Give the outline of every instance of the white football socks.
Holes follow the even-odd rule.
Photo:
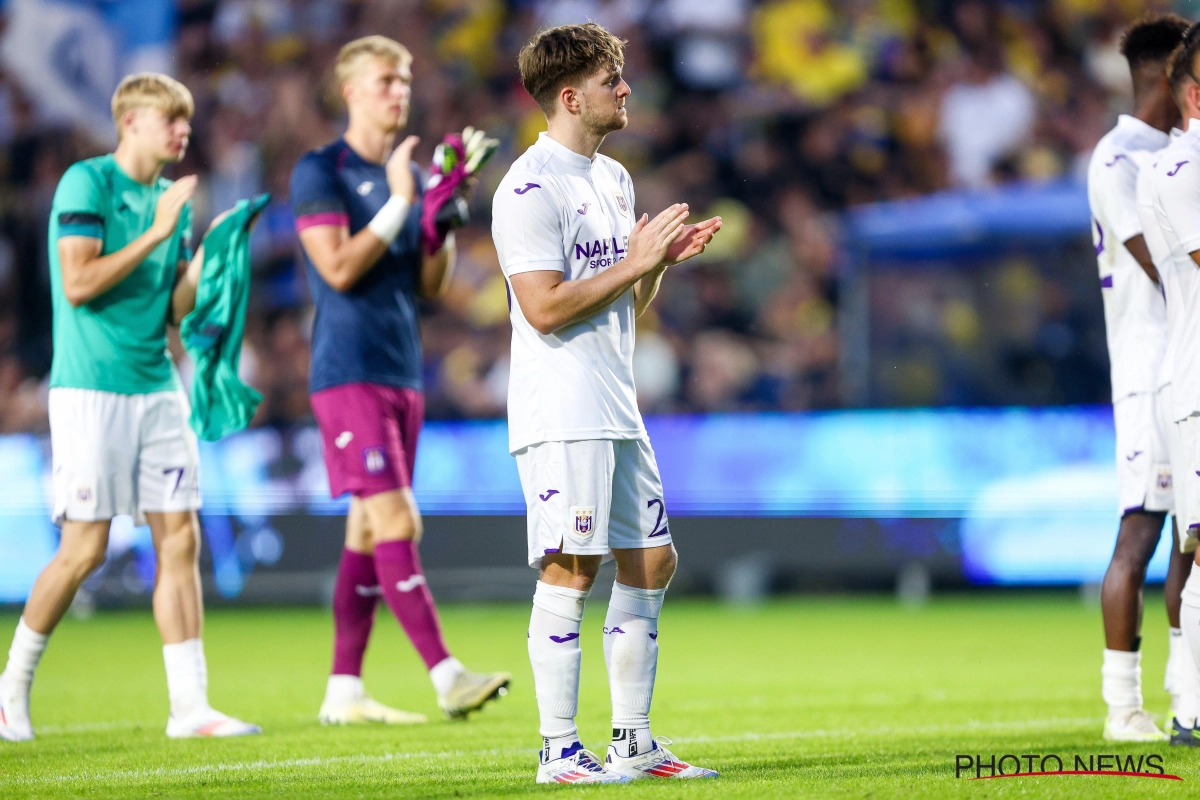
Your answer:
[[[1131,710],[1142,708],[1143,702],[1141,688],[1141,650],[1131,652],[1105,649],[1102,670],[1102,696],[1108,707],[1110,717],[1116,717]]]
[[[442,697],[448,695],[460,675],[466,670],[458,659],[452,656],[448,656],[433,666],[429,671],[429,675],[437,696]]]
[[[328,678],[324,702],[341,706],[349,705],[361,699],[365,694],[364,684],[360,676],[350,675],[331,674]]]
[[[4,687],[6,693],[19,693],[28,696],[37,666],[48,642],[48,635],[38,633],[29,628],[22,617],[19,621],[13,637],[8,656],[8,661],[0,682]]]
[[[1184,661],[1190,672],[1182,670],[1177,675],[1190,677],[1193,682],[1193,689],[1200,691],[1200,566],[1193,564],[1188,578],[1182,591],[1180,615],[1182,638],[1186,646]],[[1194,702],[1192,710],[1193,715],[1200,715],[1200,696]],[[1186,724],[1186,720],[1180,719],[1181,724]]]
[[[207,690],[207,668],[201,639],[195,638],[176,644],[163,645],[163,651],[170,702],[170,713],[174,718],[183,719],[208,707]]]
[[[536,586],[528,634],[528,649],[534,675],[536,696],[540,715],[540,732],[543,737],[543,761],[560,758],[562,750],[568,748],[579,739],[575,719],[577,711],[581,661],[580,630],[587,592],[554,586],[539,581]]]
[[[1171,717],[1176,718],[1183,727],[1193,727],[1195,718],[1200,710],[1200,678],[1192,661],[1191,654],[1183,638],[1181,629],[1172,627],[1169,631],[1168,642],[1169,646],[1167,663],[1165,672],[1164,687],[1171,697]]]
[[[658,621],[666,589],[653,590],[633,588],[615,582],[604,625],[604,653],[613,705],[613,736],[622,756],[631,757],[652,748],[648,715],[652,700],[658,656]]]

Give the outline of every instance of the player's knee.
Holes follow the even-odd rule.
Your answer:
[[[566,578],[566,587],[581,592],[590,592],[595,581],[596,575],[596,570],[589,572],[575,572]]]
[[[668,580],[674,575],[678,564],[678,557],[677,552],[672,543],[666,547],[659,566],[658,574]]]
[[[161,565],[169,567],[181,567],[189,569],[194,565],[198,557],[199,549],[199,541],[198,532],[189,524],[180,526],[171,530],[161,538],[157,550],[158,560]]]
[[[106,547],[98,543],[88,542],[60,552],[58,557],[70,573],[79,579],[83,579],[102,566],[106,559]]]
[[[373,520],[371,527],[371,536],[374,543],[378,543],[386,541],[408,541],[420,538],[420,520],[407,509],[402,509],[382,520]]]
[[[382,493],[363,500],[364,520],[373,542],[419,540],[422,532],[421,519],[410,494],[406,491]]]

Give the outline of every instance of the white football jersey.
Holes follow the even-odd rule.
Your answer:
[[[1158,150],[1168,144],[1168,135],[1131,116],[1121,115],[1116,126],[1099,141],[1092,154],[1088,169],[1088,195],[1093,221],[1093,239],[1098,263],[1105,311],[1106,329],[1111,369],[1112,398],[1114,402],[1131,394],[1156,390],[1159,385],[1159,371],[1166,344],[1166,308],[1162,294],[1123,243],[1143,232],[1136,201],[1136,186],[1139,152]]]
[[[633,288],[589,318],[543,336],[526,320],[509,283],[512,348],[508,397],[509,444],[511,453],[540,442],[597,439],[638,439],[647,436],[637,403],[633,374],[635,316]],[[492,235],[506,280],[522,272],[559,270],[567,281],[588,280],[624,258],[635,221],[633,183],[628,173],[618,162],[599,154],[593,160],[574,152],[542,133],[538,141],[516,160],[494,194]]]
[[[1175,286],[1167,297],[1178,296],[1180,308],[1172,374],[1173,419],[1179,421],[1200,410],[1200,282],[1197,266],[1189,254],[1200,249],[1200,124],[1193,124],[1188,131],[1171,141],[1168,147],[1158,154],[1153,168],[1152,200],[1155,216],[1169,252],[1169,266]]]
[[[1136,199],[1145,242],[1160,278],[1160,288],[1165,300],[1167,341],[1159,371],[1158,384],[1159,388],[1169,385],[1172,381],[1174,354],[1178,346],[1182,300],[1169,249],[1154,212],[1154,168],[1161,154],[1168,152],[1166,148],[1153,153],[1141,155],[1136,183]],[[1181,129],[1175,128],[1170,132],[1172,141],[1183,133]]]

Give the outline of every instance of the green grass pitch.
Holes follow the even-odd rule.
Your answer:
[[[669,600],[663,617],[658,687],[652,716],[656,733],[674,738],[677,755],[723,772],[716,782],[650,781],[611,787],[535,787],[537,720],[524,634],[529,609],[523,605],[445,606],[441,615],[454,653],[474,669],[509,669],[514,675],[512,692],[467,723],[441,722],[422,666],[393,620],[381,613],[363,675],[376,698],[435,718],[426,726],[322,728],[315,722],[329,660],[331,617],[318,609],[221,610],[210,613],[205,634],[213,705],[264,726],[265,735],[243,739],[173,741],[165,739],[166,695],[158,638],[149,612],[102,613],[87,621],[66,620],[51,643],[33,689],[36,742],[0,745],[0,797],[493,797],[532,794],[740,798],[783,797],[1186,797],[1200,784],[1200,751],[1159,745],[1111,745],[1100,741],[1103,707],[1099,697],[1100,612],[1065,594],[945,596],[918,610],[903,610],[888,598],[805,598],[740,609],[697,600]],[[1184,782],[1126,777],[1052,777],[973,781],[954,778],[956,754],[1162,754],[1165,769]],[[585,744],[601,752],[609,732],[608,694],[600,643],[603,602],[590,606],[584,629],[585,660],[579,722]],[[1148,708],[1162,715],[1168,703],[1161,686],[1167,636],[1160,596],[1146,601],[1144,687]],[[17,619],[0,615],[5,644]]]

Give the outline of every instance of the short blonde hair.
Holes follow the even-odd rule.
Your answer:
[[[335,78],[339,94],[346,82],[355,76],[366,58],[383,58],[402,66],[411,64],[412,58],[410,51],[398,42],[382,35],[371,35],[351,41],[341,48],[336,59]]]
[[[194,112],[194,101],[191,92],[184,84],[169,76],[157,73],[140,73],[125,77],[120,83],[114,93],[111,103],[112,114],[120,134],[120,121],[126,112],[143,107],[155,108],[171,119],[182,118],[190,119]]]

